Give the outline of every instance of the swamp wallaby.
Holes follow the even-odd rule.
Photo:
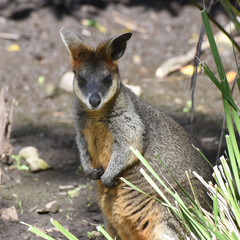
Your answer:
[[[92,179],[97,180],[99,204],[105,217],[105,226],[110,235],[118,240],[157,240],[178,239],[177,234],[183,234],[179,224],[162,204],[128,187],[118,177],[123,177],[150,195],[157,197],[156,193],[143,177],[139,171],[142,165],[128,147],[132,146],[139,150],[159,175],[163,174],[172,186],[176,185],[155,155],[157,154],[182,185],[187,188],[188,184],[185,171],[191,169],[208,179],[211,174],[210,168],[197,151],[191,146],[197,144],[190,135],[171,118],[157,108],[143,101],[122,84],[118,69],[117,60],[123,56],[128,41],[131,37],[132,33],[126,33],[102,43],[95,49],[85,45],[75,34],[66,29],[62,28],[60,32],[62,39],[70,54],[74,74],[73,89],[74,87],[73,114],[77,135],[76,139],[80,154],[80,161],[85,174]],[[206,196],[203,186],[196,181],[195,186],[199,191],[199,195]]]

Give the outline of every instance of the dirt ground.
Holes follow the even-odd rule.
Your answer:
[[[103,218],[99,210],[96,199],[94,182],[85,178],[79,169],[79,157],[75,142],[75,134],[72,121],[71,106],[71,93],[57,89],[49,94],[48,86],[58,86],[61,78],[65,72],[71,71],[68,54],[60,38],[59,31],[61,27],[65,27],[76,33],[86,43],[93,46],[111,36],[126,31],[125,23],[135,26],[132,39],[128,43],[127,51],[121,61],[119,67],[123,81],[127,83],[141,86],[143,99],[159,106],[182,123],[185,127],[189,129],[189,113],[184,113],[182,109],[186,106],[186,101],[192,98],[189,89],[190,77],[177,72],[163,79],[155,78],[155,71],[162,63],[171,57],[186,53],[196,45],[197,37],[201,27],[201,20],[200,11],[186,1],[129,0],[121,1],[81,1],[47,0],[43,1],[27,0],[1,0],[0,7],[0,32],[15,33],[19,35],[19,39],[15,40],[0,39],[0,87],[8,85],[9,89],[9,102],[13,97],[19,102],[16,109],[11,141],[14,148],[12,153],[17,154],[20,149],[26,146],[35,146],[39,151],[40,157],[47,161],[52,168],[48,170],[34,173],[12,169],[8,166],[2,166],[3,173],[0,185],[0,210],[14,206],[17,210],[19,220],[41,228],[57,239],[65,239],[62,235],[54,230],[49,220],[51,217],[57,220],[66,227],[79,239],[89,239],[87,234],[96,230],[96,225],[103,224]],[[194,125],[194,134],[205,148],[210,159],[215,159],[222,120],[222,107],[221,96],[206,76],[199,74],[196,89],[196,109]],[[18,222],[3,221],[0,217],[0,240],[40,239],[27,231],[27,227]],[[35,209],[43,208],[45,204],[55,199],[59,205],[59,211],[56,213],[38,214]],[[231,50],[225,50],[221,52],[226,71],[235,70],[234,61]],[[67,190],[59,190],[61,185],[81,186],[80,195],[72,198],[68,195]],[[84,26],[82,19],[93,19],[105,27],[107,33],[103,33],[96,28]],[[218,5],[214,7],[213,16],[224,26],[229,22]],[[215,70],[209,49],[200,57]],[[8,51],[8,47],[13,44],[20,45],[20,51]],[[38,83],[39,76],[43,76],[45,80],[43,84]],[[102,239],[100,236],[92,239]]]

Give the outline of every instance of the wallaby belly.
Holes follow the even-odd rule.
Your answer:
[[[98,180],[98,193],[99,203],[106,220],[105,226],[112,237],[116,237],[117,240],[160,240],[161,222],[164,218],[161,217],[162,213],[168,213],[165,207],[154,199],[128,187],[125,183],[119,180],[117,188],[111,189],[107,188]],[[127,179],[132,182],[152,196],[157,198],[156,193],[146,181],[144,178],[140,180],[138,173],[133,174],[132,170],[130,169],[122,175]]]

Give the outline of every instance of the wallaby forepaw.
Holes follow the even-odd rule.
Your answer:
[[[100,179],[104,172],[103,168],[101,167],[97,168],[93,168],[93,169],[90,175],[89,176],[91,179],[96,180]]]
[[[108,181],[110,180],[104,180],[102,177],[101,181],[102,179],[102,182],[104,185],[105,186],[108,188],[115,188],[118,184],[116,180],[113,180],[115,179]]]

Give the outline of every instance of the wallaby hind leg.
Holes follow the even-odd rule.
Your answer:
[[[121,239],[118,235],[115,229],[109,221],[105,219],[104,224],[104,226],[109,235],[115,240],[121,240]]]

